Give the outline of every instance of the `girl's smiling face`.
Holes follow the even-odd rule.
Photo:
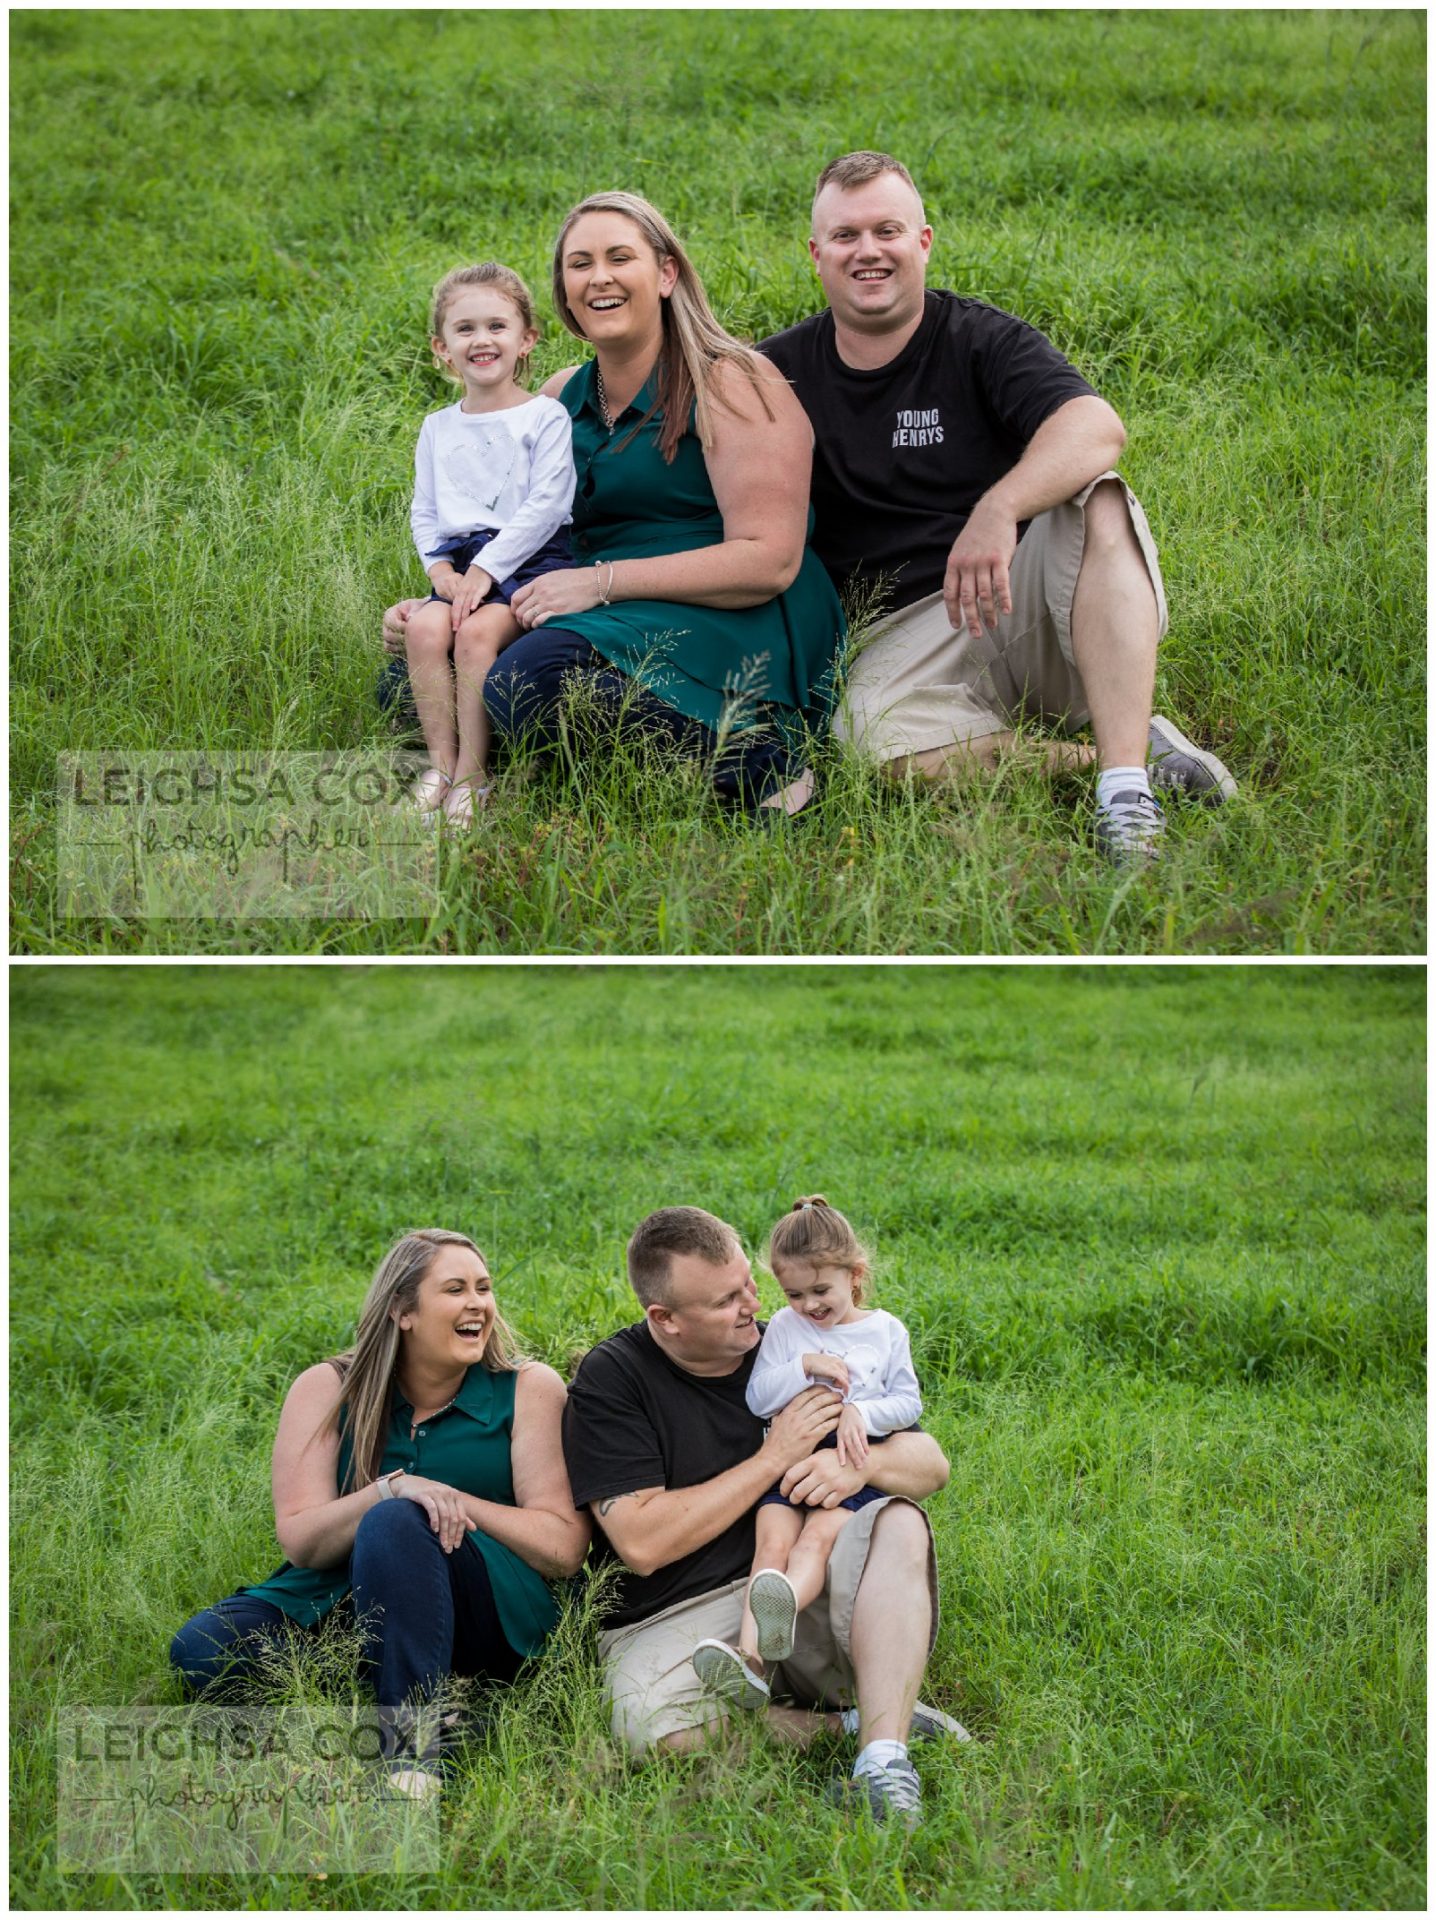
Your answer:
[[[537,341],[537,331],[526,327],[514,303],[497,286],[477,285],[458,288],[445,306],[441,333],[431,340],[434,352],[464,384],[466,395],[478,398],[502,394],[517,384],[518,361],[532,350]]]
[[[854,1295],[854,1285],[861,1286],[863,1270],[813,1262],[794,1262],[774,1265],[774,1273],[790,1307],[813,1326],[820,1327],[847,1323],[858,1316],[859,1308]]]

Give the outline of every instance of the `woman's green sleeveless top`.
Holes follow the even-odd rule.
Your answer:
[[[380,1473],[398,1469],[448,1484],[469,1495],[513,1507],[512,1438],[517,1372],[493,1372],[477,1362],[469,1367],[455,1401],[412,1433],[413,1409],[395,1384],[391,1418],[380,1465]],[[475,1528],[467,1536],[483,1557],[506,1640],[521,1655],[537,1654],[557,1617],[557,1607],[545,1580],[508,1548]],[[265,1582],[238,1590],[270,1602],[304,1627],[322,1619],[350,1589],[348,1559],[334,1567],[319,1569],[284,1565]],[[339,1483],[342,1487],[350,1459],[349,1437],[342,1435],[339,1459]]]
[[[827,728],[845,623],[836,591],[812,549],[805,548],[798,578],[786,591],[753,608],[721,609],[674,602],[628,600],[554,618],[552,625],[580,633],[610,662],[674,708],[716,731],[724,723],[739,732],[761,723],[792,744]],[[674,554],[722,543],[725,528],[706,467],[693,413],[671,464],[658,451],[664,413],[642,420],[657,395],[652,375],[609,431],[599,410],[595,380],[596,362],[586,362],[570,377],[560,399],[571,415],[577,484],[573,507],[572,541],[576,564]]]

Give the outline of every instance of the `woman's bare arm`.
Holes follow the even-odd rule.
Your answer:
[[[592,1528],[588,1516],[575,1508],[563,1455],[561,1429],[566,1389],[560,1376],[547,1365],[532,1362],[521,1369],[516,1385],[512,1455],[515,1507],[466,1495],[462,1497],[468,1523],[506,1546],[546,1578],[562,1578],[578,1571],[588,1547]]]
[[[272,1459],[272,1482],[278,1542],[287,1559],[296,1566],[319,1568],[340,1564],[349,1556],[360,1519],[381,1496],[372,1483],[341,1497],[338,1492],[339,1435],[334,1425],[325,1425],[338,1403],[342,1384],[335,1367],[320,1362],[297,1377],[287,1394],[278,1425]]]
[[[812,455],[812,430],[801,406],[777,368],[759,360],[756,392],[744,369],[726,363],[714,370],[711,443],[704,449],[708,473],[723,521],[724,539],[718,544],[672,555],[618,560],[601,568],[602,584],[613,601],[654,599],[732,609],[761,605],[791,585],[800,568],[806,535]],[[526,627],[598,605],[598,569],[590,567],[546,574],[515,593],[512,608]]]

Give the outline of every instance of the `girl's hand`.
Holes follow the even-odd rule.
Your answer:
[[[850,1390],[850,1378],[846,1363],[838,1356],[816,1353],[803,1355],[803,1369],[811,1379],[824,1381],[843,1395]]]
[[[489,574],[477,566],[471,566],[463,576],[456,577],[452,595],[452,623],[455,633],[470,613],[484,601],[492,590],[495,583]]]
[[[401,656],[406,652],[405,635],[407,622],[413,613],[428,602],[422,599],[408,599],[389,607],[383,615],[382,636],[384,649],[387,654]]]
[[[861,1468],[866,1465],[870,1449],[862,1416],[856,1407],[850,1403],[843,1407],[836,1431],[836,1446],[840,1465]]]
[[[462,1542],[469,1526],[462,1496],[452,1486],[406,1473],[393,1484],[396,1496],[413,1501],[422,1506],[428,1515],[431,1531],[435,1532],[445,1553],[452,1553]]]
[[[586,611],[600,604],[600,567],[591,567],[549,571],[517,590],[510,603],[510,609],[524,629],[531,629],[564,615]]]

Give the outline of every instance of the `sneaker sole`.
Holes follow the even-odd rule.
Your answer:
[[[768,1685],[753,1674],[735,1650],[718,1641],[702,1641],[695,1649],[691,1659],[694,1671],[705,1688],[742,1711],[759,1711],[770,1705],[771,1695]]]
[[[1236,796],[1238,790],[1235,780],[1217,756],[1197,746],[1166,716],[1154,717],[1153,724],[1158,725],[1160,734],[1167,741],[1168,751],[1180,752],[1194,761],[1211,777],[1213,784],[1210,788],[1195,790],[1175,782],[1167,787],[1168,791],[1184,791],[1207,804],[1219,804]],[[1160,779],[1160,762],[1165,755],[1152,757],[1150,763]]]
[[[749,1592],[749,1602],[758,1631],[758,1652],[765,1661],[774,1662],[788,1658],[793,1651],[797,1610],[796,1593],[785,1575],[775,1570],[763,1570],[753,1577]]]

